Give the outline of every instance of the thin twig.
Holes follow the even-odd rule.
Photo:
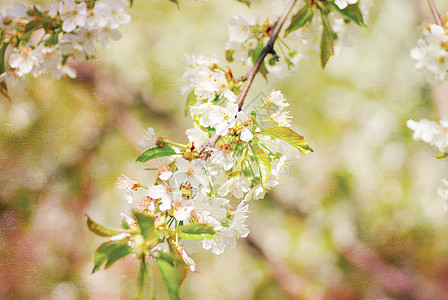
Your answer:
[[[433,0],[428,0],[428,3],[430,7],[432,13],[435,20],[438,25],[444,27],[442,28],[446,28],[446,26],[440,14],[437,9],[435,4]]]
[[[241,81],[245,81],[244,87],[238,98],[237,103],[239,110],[243,105],[245,99],[253,81],[261,66],[267,54],[271,53],[275,54],[273,47],[276,40],[279,34],[281,29],[285,22],[287,17],[291,11],[297,1],[298,0],[292,0],[285,9],[282,14],[276,22],[272,30],[272,34],[267,44],[263,49],[261,53],[250,72],[246,75],[238,79],[237,78],[237,82]],[[214,147],[220,137],[219,135],[215,134],[210,140],[208,144],[209,147]],[[211,153],[206,151],[204,147],[201,152],[201,156],[205,161],[209,157]]]
[[[292,0],[285,9],[282,14],[273,27],[272,34],[267,44],[264,48],[251,71],[249,72],[247,80],[241,93],[237,101],[238,108],[242,107],[247,94],[255,77],[259,70],[267,54],[272,52],[274,44],[287,17],[291,11],[297,0]]]

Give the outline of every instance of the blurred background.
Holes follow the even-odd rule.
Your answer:
[[[191,255],[197,261],[197,272],[189,274],[182,288],[183,299],[448,299],[448,216],[444,209],[444,200],[436,194],[441,178],[448,177],[447,161],[431,158],[437,152],[424,143],[412,141],[412,131],[406,128],[406,120],[425,118],[435,121],[448,112],[448,83],[428,86],[409,55],[419,36],[421,22],[433,20],[425,1],[396,0],[392,1],[375,0],[366,29],[350,37],[353,45],[331,59],[325,71],[321,71],[317,53],[282,79],[271,79],[268,84],[258,77],[248,97],[256,98],[259,93],[269,94],[272,89],[281,90],[291,105],[294,129],[306,137],[315,152],[302,157],[280,184],[264,199],[251,203],[250,238],[238,242],[238,247],[219,256],[204,251]],[[0,97],[0,299],[131,299],[135,296],[138,262],[130,256],[106,270],[91,275],[93,252],[104,240],[87,231],[85,214],[111,228],[119,228],[121,212],[129,212],[129,206],[115,186],[116,178],[122,174],[135,178],[144,176],[142,165],[134,162],[140,151],[135,147],[148,126],[154,127],[157,134],[181,142],[187,141],[184,132],[192,123],[183,114],[185,99],[181,94],[181,75],[186,65],[184,54],[218,55],[223,63],[228,20],[234,16],[256,14],[274,19],[287,1],[275,1],[278,7],[273,7],[270,0],[254,0],[250,9],[235,1],[224,0],[204,1],[180,0],[180,9],[167,0],[135,1],[131,23],[119,28],[124,37],[106,50],[99,50],[97,60],[74,65],[78,72],[78,79],[53,80],[48,76],[27,79],[26,88],[10,86],[11,102]],[[17,1],[1,0],[1,12],[16,3],[45,4],[51,1]],[[156,275],[157,300],[168,298],[161,279]],[[437,4],[442,12],[448,11],[448,2],[439,0]]]

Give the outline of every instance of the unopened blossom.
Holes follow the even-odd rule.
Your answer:
[[[341,9],[345,9],[349,4],[354,4],[358,2],[358,0],[335,0],[335,4]]]
[[[157,143],[159,137],[155,135],[154,129],[151,127],[149,127],[146,132],[145,135],[144,139],[139,141],[138,143],[138,147],[142,150],[145,150],[156,147],[156,143]]]
[[[138,180],[136,179],[131,179],[125,175],[123,175],[117,178],[117,185],[118,189],[124,190],[126,192],[125,194],[125,198],[129,204],[132,204],[133,200],[133,191],[136,191],[140,185]]]

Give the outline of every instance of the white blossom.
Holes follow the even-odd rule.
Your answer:
[[[335,4],[341,9],[345,9],[348,5],[349,4],[354,4],[358,2],[358,0],[335,0]]]
[[[153,128],[151,127],[149,127],[144,135],[146,137],[138,142],[138,146],[141,150],[145,150],[156,147],[157,139],[158,141],[158,136],[156,136]]]

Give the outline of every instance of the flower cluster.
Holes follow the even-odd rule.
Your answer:
[[[238,107],[236,99],[240,91],[230,71],[226,72],[218,66],[219,60],[215,57],[199,56],[187,57],[189,65],[183,77],[186,84],[183,89],[183,93],[188,93],[187,108],[193,120],[194,127],[186,130],[189,141],[185,146],[156,135],[153,129],[149,128],[138,145],[144,151],[137,160],[148,165],[147,171],[154,172],[155,181],[146,183],[123,176],[118,179],[117,187],[125,192],[125,198],[134,209],[132,217],[122,213],[122,231],[116,231],[107,229],[89,219],[89,229],[102,236],[109,236],[111,240],[98,247],[94,271],[99,269],[110,255],[109,251],[116,251],[126,255],[130,253],[143,260],[153,258],[157,264],[175,260],[178,266],[195,271],[195,262],[188,254],[200,247],[217,255],[236,246],[237,239],[247,237],[249,231],[246,221],[248,217],[250,201],[263,198],[266,192],[278,184],[279,178],[299,155],[313,151],[302,136],[290,129],[290,114],[284,110],[289,104],[280,92],[274,91],[249,113]],[[261,108],[274,108],[275,113],[260,119]],[[140,201],[135,201],[136,193],[140,193]],[[163,269],[158,265],[163,274]]]
[[[414,131],[413,139],[417,141],[421,140],[437,148],[442,154],[448,152],[448,116],[444,116],[438,123],[423,119],[418,122],[411,120],[407,120],[407,126]]]
[[[44,73],[51,73],[54,78],[59,78],[64,75],[75,77],[75,72],[65,64],[70,57],[82,62],[94,56],[96,52],[96,43],[101,44],[104,48],[108,48],[110,39],[117,40],[121,38],[121,34],[117,29],[120,25],[130,22],[130,15],[124,10],[128,7],[128,3],[122,0],[97,1],[61,0],[45,8],[38,6],[28,7],[24,5],[17,5],[0,15],[0,35],[1,39],[0,56],[0,65],[4,66],[0,73],[3,80],[7,77],[22,78],[27,74],[31,74],[36,77]]]
[[[444,27],[434,24],[427,24],[424,31],[423,38],[419,39],[417,43],[417,47],[411,50],[411,57],[417,61],[416,68],[423,71],[428,82],[432,83],[438,81],[442,81],[446,79],[448,70],[448,32]]]

